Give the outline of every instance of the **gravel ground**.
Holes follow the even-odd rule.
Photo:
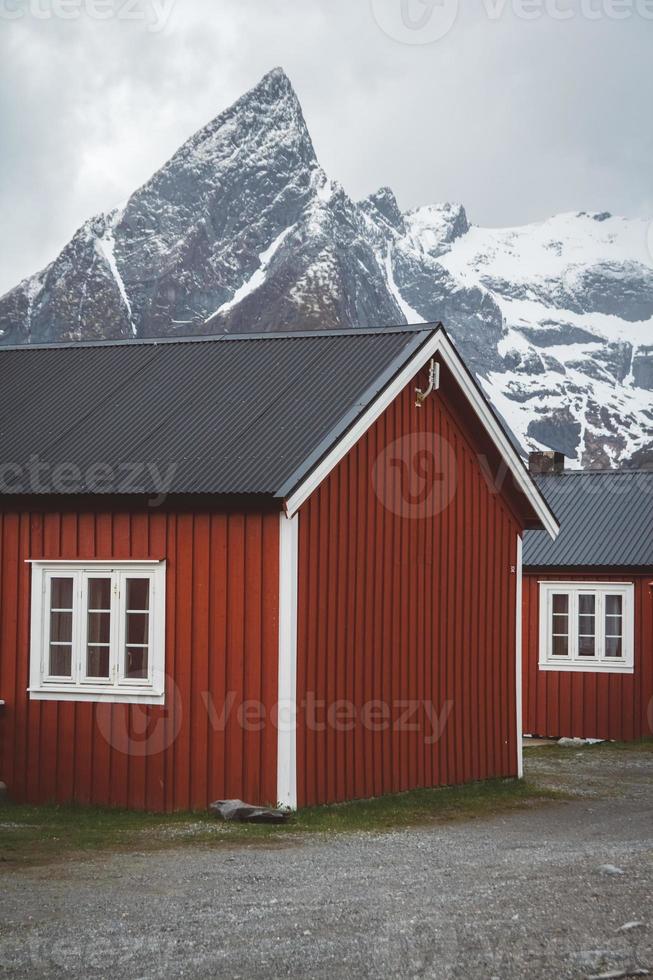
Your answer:
[[[306,836],[281,846],[209,847],[197,845],[151,853],[119,853],[3,873],[0,897],[0,974],[15,977],[280,977],[325,977],[546,978],[635,975],[635,969],[653,969],[653,756],[650,752],[543,749],[526,753],[528,773],[548,785],[581,787],[583,797],[570,802],[551,802],[493,817],[381,834]]]

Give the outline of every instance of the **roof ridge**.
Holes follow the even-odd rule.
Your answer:
[[[238,341],[295,339],[306,339],[320,337],[338,337],[345,336],[382,335],[396,333],[431,333],[442,328],[442,322],[396,325],[376,327],[324,328],[314,330],[294,330],[290,328],[259,332],[230,333],[190,336],[158,338],[124,338],[113,340],[100,340],[68,341],[38,344],[25,344],[0,346],[0,354],[8,352],[43,350],[112,348],[121,346],[130,347],[186,345],[184,344]]]

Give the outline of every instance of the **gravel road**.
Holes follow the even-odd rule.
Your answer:
[[[548,785],[581,787],[583,797],[570,802],[551,802],[493,817],[381,834],[303,837],[283,844],[214,849],[201,845],[149,853],[118,853],[5,872],[0,880],[0,975],[23,977],[292,977],[338,978],[342,977],[529,978],[578,978],[604,974],[626,976],[636,969],[653,968],[653,755],[649,752],[546,749],[527,753],[528,773]]]

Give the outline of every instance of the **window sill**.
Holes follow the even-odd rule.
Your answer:
[[[28,689],[29,699],[36,701],[58,701],[121,704],[161,705],[165,704],[165,693],[157,693],[150,690],[109,691],[105,689],[91,689],[87,690],[47,687],[49,688]]]
[[[553,663],[548,662],[539,662],[538,666],[540,671],[563,672],[588,673],[595,674],[634,674],[634,668],[633,664],[616,665],[600,663],[595,663],[591,664],[574,662],[570,663]]]

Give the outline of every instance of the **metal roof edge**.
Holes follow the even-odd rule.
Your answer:
[[[0,353],[23,351],[75,349],[97,349],[111,347],[173,346],[197,343],[208,343],[267,340],[310,339],[320,337],[336,337],[369,335],[395,333],[427,333],[437,327],[437,324],[423,323],[374,327],[321,329],[317,330],[294,330],[290,328],[266,332],[258,332],[230,333],[157,338],[125,338],[109,340],[63,341],[59,342],[34,344],[0,345]]]
[[[653,478],[653,469],[639,468],[633,468],[605,469],[593,468],[591,469],[566,469],[560,473],[540,473],[536,474],[537,480],[544,479],[554,481],[557,479],[569,477],[585,477],[587,478],[609,476],[613,477],[620,476],[649,475]]]
[[[559,572],[567,572],[577,574],[581,572],[592,574],[615,572],[619,574],[629,574],[646,576],[653,575],[653,563],[640,565],[613,563],[596,564],[588,563],[573,564],[563,563],[555,563],[535,564],[531,563],[523,563],[523,573],[551,574]]]

